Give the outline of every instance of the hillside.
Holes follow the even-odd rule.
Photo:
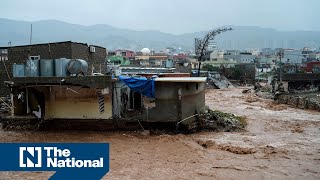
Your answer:
[[[193,50],[194,46],[194,38],[203,36],[206,32],[199,32],[177,35],[155,31],[138,31],[127,29],[116,28],[111,26],[102,24],[90,26],[77,25],[55,20],[47,20],[31,22],[10,20],[0,18],[0,46],[6,46],[10,40],[13,45],[18,45],[29,44],[30,32],[30,25],[32,22],[33,30],[32,43],[41,43],[72,40],[73,41],[99,45],[111,49],[125,48],[127,49],[138,50],[144,47],[148,47],[156,50],[160,50],[166,47],[181,47],[182,49]],[[273,29],[247,26],[231,26],[236,30],[219,35],[216,40],[220,49],[235,49],[258,48],[270,47],[273,48],[282,47],[301,48],[306,46],[316,48],[320,48],[320,31],[278,31]]]

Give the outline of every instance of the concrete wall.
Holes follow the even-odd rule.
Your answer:
[[[300,74],[301,73],[297,74],[283,74],[282,79],[285,81],[315,81],[320,80],[320,73]]]
[[[16,116],[20,116],[24,117],[28,115],[34,116],[32,112],[35,111],[39,111],[38,106],[42,107],[41,108],[41,118],[45,120],[54,119],[62,119],[66,120],[83,119],[89,120],[100,119],[112,119],[112,107],[111,92],[104,95],[104,112],[100,113],[98,96],[97,93],[97,89],[93,88],[82,88],[78,86],[74,87],[66,86],[38,86],[36,87],[28,87],[27,89],[22,87],[15,89],[14,98],[14,110],[13,114]],[[18,94],[21,94],[22,91],[24,93],[23,100],[18,100]]]
[[[312,94],[313,93],[307,94],[307,93],[305,94],[280,94],[278,97],[277,102],[280,103],[284,104],[288,104],[295,107],[302,109],[307,109],[316,110],[320,112],[320,99],[317,95],[316,97],[316,93]]]
[[[163,82],[156,82],[155,101],[155,107],[148,109],[148,113],[145,108],[143,113],[144,117],[144,121],[153,122],[176,122],[200,112],[205,105],[205,83],[185,83]],[[181,88],[181,100],[179,100],[178,92]]]
[[[105,112],[100,114],[97,92],[97,90],[92,88],[83,88],[78,91],[78,94],[72,91],[66,89],[66,87],[53,87],[50,94],[46,98],[46,104],[45,102],[46,108],[45,119],[103,119],[107,119],[112,118],[112,107],[111,92],[109,95],[105,95],[105,99],[104,108]],[[79,89],[79,87],[72,88],[75,90]]]

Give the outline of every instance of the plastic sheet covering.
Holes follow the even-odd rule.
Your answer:
[[[136,92],[141,93],[141,94],[150,98],[154,98],[155,96],[155,86],[154,79],[148,79],[144,77],[135,77],[119,76],[119,79],[125,83],[129,88]]]

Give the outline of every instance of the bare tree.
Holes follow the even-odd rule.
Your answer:
[[[200,75],[200,71],[201,63],[205,54],[206,50],[207,52],[208,45],[210,40],[214,40],[215,36],[224,32],[234,30],[231,28],[220,28],[213,30],[207,33],[202,40],[197,40],[196,48],[195,52],[198,58],[199,65],[198,70],[198,78]]]

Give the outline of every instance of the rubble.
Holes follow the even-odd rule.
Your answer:
[[[257,95],[259,97],[266,99],[274,99],[274,95],[269,91],[257,91],[256,93],[255,91],[255,95]]]
[[[230,88],[234,88],[234,86],[227,78],[222,75],[219,74],[217,75],[208,74],[210,75],[207,78],[207,86],[208,88],[221,89]]]
[[[251,93],[251,89],[244,89],[242,92],[243,94],[250,93]]]
[[[199,115],[200,122],[204,123],[200,126],[204,128],[202,129],[209,130],[219,132],[224,132],[239,131],[243,131],[247,125],[246,118],[241,116],[237,116],[233,114],[229,113],[226,113],[216,110],[207,109],[207,112],[203,114]]]
[[[302,109],[308,109],[320,111],[320,98],[315,94],[296,94],[280,93],[282,94],[278,94],[275,100],[276,100],[276,102],[284,104],[288,104],[295,107]]]
[[[40,125],[38,121],[33,119],[30,119],[26,120],[18,120],[12,121],[4,120],[0,123],[2,123],[2,127],[1,128],[8,131],[35,131],[39,130]]]
[[[263,86],[262,88],[256,89],[255,94],[260,97],[262,98],[269,99],[273,99],[278,103],[282,104],[286,104],[302,109],[307,109],[316,110],[320,111],[320,98],[317,93],[289,93],[281,91],[283,89],[278,90],[275,94],[272,94],[270,88],[266,86]],[[250,91],[249,89],[245,91]]]
[[[11,106],[10,98],[8,97],[0,97],[0,114],[7,113],[10,111],[10,107],[8,106]]]
[[[9,113],[10,109],[9,105],[10,106],[11,106],[10,99],[9,97],[0,97],[1,98],[0,101],[0,128],[2,128],[3,127],[4,117]]]

